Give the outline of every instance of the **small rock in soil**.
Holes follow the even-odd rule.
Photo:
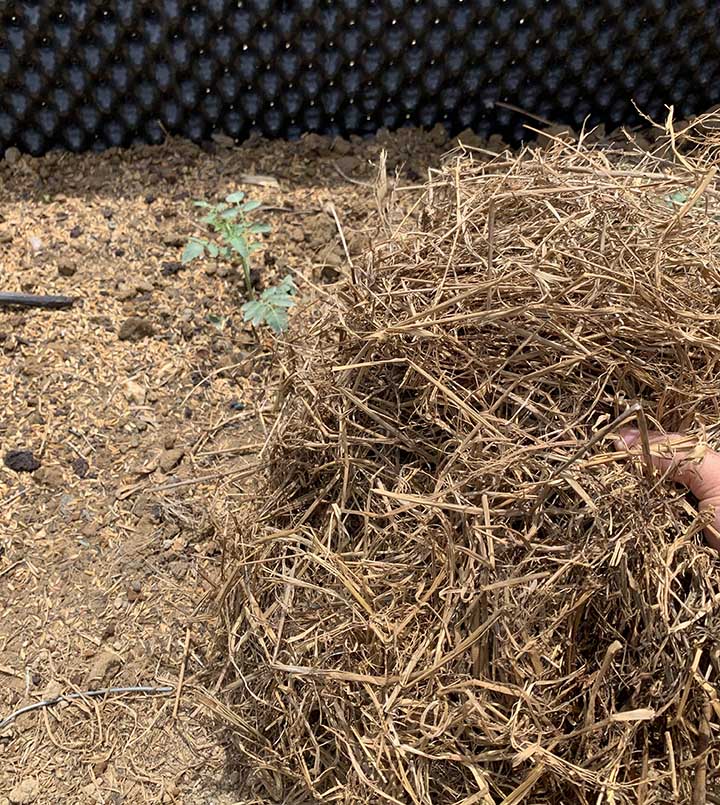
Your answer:
[[[148,320],[133,316],[125,320],[121,326],[118,335],[119,339],[125,341],[139,341],[154,334],[154,329],[152,324]]]
[[[40,238],[35,236],[28,237],[28,242],[32,251],[35,256],[41,253],[43,249],[43,243]]]
[[[143,405],[145,403],[146,395],[146,391],[145,387],[131,379],[127,379],[124,385],[124,395],[129,402],[139,405]]]
[[[40,468],[41,464],[39,460],[35,457],[31,451],[25,450],[11,450],[6,453],[4,459],[5,466],[16,472],[33,472]]]
[[[35,801],[39,794],[40,790],[39,781],[35,778],[26,778],[19,783],[9,794],[9,800],[12,805],[27,805]]]
[[[68,277],[72,276],[76,273],[77,269],[75,264],[68,260],[64,260],[58,263],[58,273],[62,276]]]
[[[13,165],[17,163],[21,158],[21,152],[15,147],[11,147],[6,149],[4,155],[5,160],[9,165]]]
[[[76,226],[71,229],[69,234],[71,238],[78,238],[83,233],[83,229],[78,226]]]
[[[86,477],[89,469],[89,465],[86,459],[82,457],[78,456],[73,460],[71,465],[74,473],[78,477],[82,479]]]
[[[44,699],[54,699],[60,696],[63,692],[63,688],[61,684],[56,680],[50,680],[44,689],[41,694]]]
[[[91,667],[86,678],[86,684],[101,683],[105,681],[115,674],[122,664],[122,658],[118,655],[109,651],[104,651],[98,654]]]
[[[120,301],[128,301],[134,298],[136,294],[135,289],[127,285],[122,284],[115,293],[115,297]]]
[[[142,588],[139,582],[136,581],[131,583],[127,588],[127,600],[132,603],[138,601],[144,600],[144,596],[142,592]]]
[[[181,448],[173,448],[175,449],[166,450],[160,455],[159,464],[160,469],[163,473],[167,473],[179,464],[184,455],[184,450]]]
[[[165,276],[171,276],[176,274],[180,272],[184,266],[183,264],[177,261],[166,261],[161,264],[161,274]]]

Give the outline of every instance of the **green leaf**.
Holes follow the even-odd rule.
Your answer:
[[[225,201],[231,204],[235,204],[241,202],[245,197],[245,192],[241,191],[237,191],[225,197]]]
[[[292,275],[286,275],[277,287],[283,289],[287,292],[291,294],[297,294],[297,287]]]
[[[196,239],[194,239],[189,241],[184,250],[181,257],[181,262],[185,265],[203,254],[205,250],[205,243]]]
[[[208,314],[206,318],[209,323],[218,330],[223,331],[227,323],[227,317],[220,315],[212,314]]]
[[[216,244],[212,243],[207,243],[207,250],[212,257],[217,258],[220,252],[219,248]]]
[[[211,206],[208,202],[201,200],[197,200],[193,202],[194,206],[204,208],[208,208]]]
[[[268,233],[272,231],[270,225],[261,223],[254,223],[249,226],[248,229],[249,232],[255,234],[261,234]]]
[[[668,198],[671,204],[671,205],[682,206],[688,200],[690,193],[686,191],[682,190],[678,190],[671,194]]]
[[[228,209],[222,212],[221,217],[224,220],[232,220],[243,214],[243,208],[237,207]]]
[[[288,318],[287,311],[283,309],[272,308],[265,314],[265,323],[277,334],[284,332],[288,327]]]
[[[241,208],[243,212],[249,212],[258,208],[261,206],[261,202],[251,200],[244,203]]]
[[[250,254],[250,249],[247,242],[244,237],[240,236],[236,237],[232,237],[229,242],[231,246],[243,259],[247,259]]]
[[[243,315],[243,319],[245,322],[249,322],[256,326],[260,326],[264,320],[265,305],[258,301],[248,301],[242,307]]]
[[[287,310],[280,308],[275,308],[260,301],[252,301],[244,304],[242,309],[244,321],[249,322],[255,326],[266,324],[277,334],[284,332],[288,326],[288,319]]]

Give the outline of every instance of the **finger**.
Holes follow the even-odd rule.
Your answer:
[[[705,531],[706,539],[711,546],[720,550],[720,454],[706,446],[701,449],[698,440],[678,433],[665,434],[658,432],[649,432],[648,436],[651,460],[654,466],[663,473],[667,473],[672,479],[686,486],[697,497],[701,511],[710,510],[714,511],[713,522]],[[615,442],[616,449],[637,453],[641,448],[640,430],[629,428],[620,432],[619,437]]]

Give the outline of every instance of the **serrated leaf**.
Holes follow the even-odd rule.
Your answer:
[[[250,200],[242,204],[241,208],[243,212],[249,212],[258,208],[261,206],[261,202],[257,201]]]
[[[288,318],[287,311],[283,309],[270,308],[265,316],[265,323],[277,334],[284,332],[288,326]]]
[[[181,257],[181,261],[184,265],[188,263],[200,256],[204,254],[205,249],[205,245],[202,241],[196,240],[190,240],[184,249]]]
[[[219,247],[213,243],[207,243],[207,250],[211,256],[215,258],[219,255],[220,251]]]
[[[243,305],[242,309],[243,313],[243,319],[245,322],[249,322],[255,326],[260,326],[264,321],[264,317],[267,307],[258,301],[249,301]]]
[[[294,279],[291,275],[286,275],[277,287],[283,289],[285,289],[288,293],[293,294],[297,293],[297,286]]]
[[[292,307],[296,305],[296,301],[291,297],[287,295],[279,295],[272,297],[272,299],[268,301],[271,306],[278,307],[288,308]]]
[[[245,197],[245,191],[237,191],[225,197],[225,201],[231,204],[235,204],[241,202]]]

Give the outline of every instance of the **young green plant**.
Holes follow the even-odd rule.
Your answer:
[[[265,289],[256,301],[251,276],[251,255],[262,246],[254,237],[271,231],[269,225],[249,220],[248,215],[262,205],[258,201],[246,200],[245,192],[239,191],[226,196],[225,201],[214,205],[204,201],[195,201],[194,205],[206,211],[199,223],[204,224],[215,237],[211,239],[191,237],[184,250],[181,259],[186,264],[200,257],[208,257],[229,262],[238,257],[243,269],[248,300],[243,306],[243,319],[255,325],[266,324],[277,333],[283,332],[288,327],[288,309],[295,304],[294,296],[297,290],[291,276],[287,276],[276,286]]]

